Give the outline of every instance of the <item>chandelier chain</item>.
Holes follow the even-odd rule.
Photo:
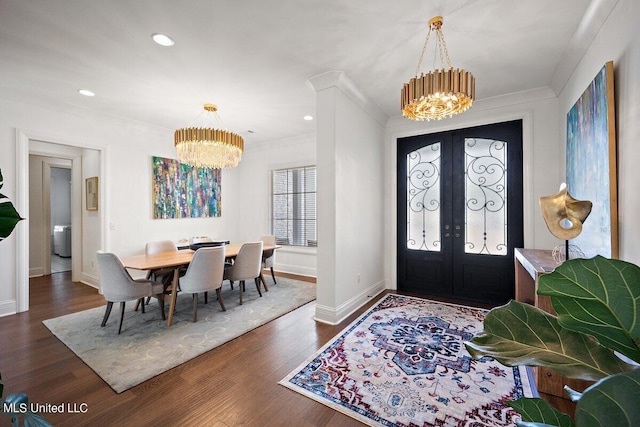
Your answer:
[[[430,23],[429,28],[420,56],[415,75],[416,77],[419,75],[424,56],[432,31],[435,31],[437,48],[439,55],[441,68],[444,69],[445,59],[449,69],[453,69],[442,29],[442,21],[438,21],[434,19]]]
[[[441,64],[442,65],[444,64],[443,55],[443,50],[446,57],[446,61],[449,68],[450,69],[454,68],[452,67],[446,44],[443,33],[441,29],[440,28],[437,32],[438,41]]]
[[[431,33],[432,29],[431,26],[430,26],[420,55],[418,64],[415,75],[416,77],[418,76],[420,72],[421,66],[426,49]]]

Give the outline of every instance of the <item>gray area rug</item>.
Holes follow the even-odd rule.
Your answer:
[[[161,319],[156,299],[152,299],[144,314],[132,310],[136,302],[128,302],[121,334],[117,336],[117,326],[119,315],[119,304],[115,304],[108,322],[104,328],[100,326],[105,310],[104,306],[43,321],[46,327],[90,367],[116,392],[120,393],[214,348],[303,305],[315,299],[316,293],[316,284],[279,277],[277,284],[273,284],[267,276],[269,292],[264,292],[260,298],[253,282],[247,282],[242,307],[239,303],[238,283],[231,291],[228,281],[224,283],[222,294],[227,311],[222,311],[214,293],[210,293],[208,304],[204,305],[202,294],[199,298],[198,321],[192,324],[192,300],[190,294],[178,294],[177,307],[171,328]],[[168,313],[168,301],[165,308]]]

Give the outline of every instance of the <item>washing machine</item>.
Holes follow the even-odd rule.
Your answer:
[[[62,257],[71,257],[71,225],[54,225],[54,253]]]

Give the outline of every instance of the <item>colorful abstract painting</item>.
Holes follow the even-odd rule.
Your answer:
[[[153,219],[184,218],[209,217],[221,217],[221,173],[220,169],[197,168],[183,164],[176,160],[154,156],[152,160],[153,198]]]
[[[567,114],[566,180],[569,193],[576,199],[592,201],[593,205],[591,213],[583,225],[582,233],[571,241],[589,258],[599,254],[606,257],[617,257],[617,198],[615,121],[613,87],[613,63],[608,61]]]

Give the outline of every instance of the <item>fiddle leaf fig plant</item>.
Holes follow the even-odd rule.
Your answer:
[[[20,216],[11,202],[6,196],[0,193],[0,242],[10,235],[19,221],[24,220]],[[0,190],[2,189],[3,183],[3,177],[0,169]]]
[[[8,417],[9,415],[12,427],[18,427],[22,426],[27,427],[51,427],[53,426],[40,415],[33,412],[29,409],[29,403],[27,395],[23,393],[17,393],[11,394],[4,400],[2,399],[4,386],[3,385],[1,375],[0,376],[0,408]]]
[[[561,426],[566,427],[614,426],[619,427],[640,425],[640,406],[637,401],[640,391],[640,267],[628,262],[597,256],[591,259],[575,259],[564,262],[551,273],[540,276],[537,294],[549,296],[557,316],[550,314],[530,305],[514,301],[490,311],[484,321],[484,331],[477,334],[465,345],[473,357],[490,356],[506,366],[543,366],[569,378],[597,381],[581,393],[564,386],[570,399],[577,403],[574,420],[553,408],[544,400],[537,398],[521,398],[509,404],[523,416],[519,427]]]

